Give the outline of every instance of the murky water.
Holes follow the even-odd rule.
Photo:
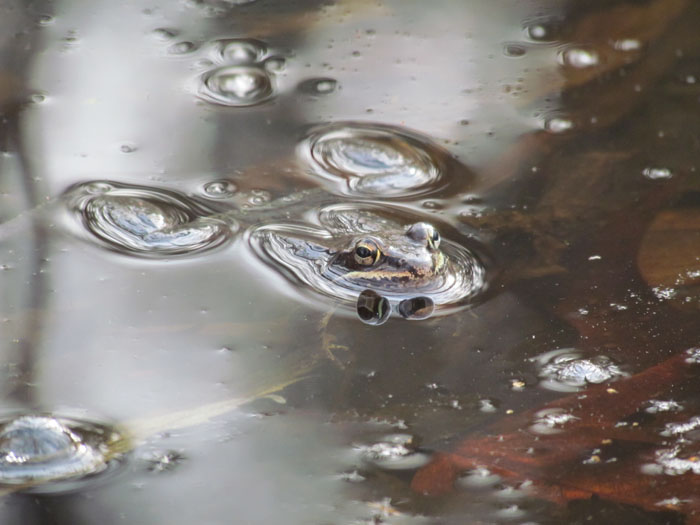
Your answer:
[[[700,357],[700,182],[697,171],[700,82],[700,8],[686,0],[562,2],[367,2],[187,0],[180,2],[2,1],[0,45],[0,377],[0,521],[4,523],[700,523],[700,397],[696,394]]]

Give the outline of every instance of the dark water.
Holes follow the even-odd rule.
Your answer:
[[[188,0],[176,2],[38,2],[0,1],[0,343],[2,523],[700,523],[697,366],[700,343],[700,180],[696,171],[700,132],[700,9],[688,0],[557,2],[278,1]],[[363,323],[354,309],[359,292],[383,280],[350,280],[329,255],[350,248],[349,265],[368,265],[375,247],[414,269],[409,279],[380,286]],[[438,251],[451,263],[437,272]]]

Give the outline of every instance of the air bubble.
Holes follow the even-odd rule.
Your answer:
[[[560,55],[560,61],[563,65],[579,69],[593,67],[599,65],[599,57],[597,52],[591,49],[579,48],[571,48],[563,51]]]
[[[504,45],[503,50],[503,54],[508,57],[514,58],[518,58],[524,56],[527,51],[526,47],[520,44],[514,43],[508,43]]]
[[[234,39],[232,40],[222,40],[215,43],[218,50],[218,59],[230,65],[238,64],[239,65],[252,64],[258,62],[263,59],[267,51],[265,43],[251,39]]]
[[[91,183],[75,188],[69,192],[69,205],[86,231],[108,248],[119,253],[144,257],[157,257],[190,255],[219,246],[232,235],[237,226],[233,221],[224,221],[211,216],[212,212],[196,205],[183,196],[172,192],[144,187],[130,187],[114,184]]]
[[[234,195],[237,189],[235,185],[231,181],[225,180],[217,180],[205,184],[203,189],[205,194],[209,197],[217,199],[224,199],[229,198]]]
[[[597,384],[621,378],[626,375],[623,371],[606,356],[600,355],[589,358],[583,358],[579,352],[573,349],[558,349],[544,354],[534,359],[540,366],[539,375],[542,379],[541,386],[550,390],[567,392],[576,391],[590,384]]]
[[[53,483],[79,479],[105,471],[109,467],[111,462],[122,456],[117,450],[125,439],[112,428],[95,423],[44,415],[24,415],[6,420],[0,423],[0,483],[11,485],[26,485],[30,489],[39,489],[45,492],[60,491],[63,485]]]
[[[168,53],[175,55],[181,55],[190,53],[196,50],[196,46],[193,42],[187,41],[182,41],[171,45],[168,49]]]
[[[443,175],[444,167],[450,156],[430,143],[404,131],[386,126],[346,123],[319,128],[299,146],[301,154],[308,159],[315,173],[341,184],[342,188],[349,194],[384,195],[396,196],[413,194],[435,188]]]
[[[257,105],[270,99],[273,94],[273,86],[270,78],[262,68],[251,66],[225,66],[203,74],[198,95],[204,100],[213,103],[226,106],[236,106],[240,107]]]
[[[336,90],[337,82],[335,79],[329,78],[319,78],[317,79],[312,79],[302,82],[299,86],[299,90],[307,94],[314,95],[324,95],[332,93]]]
[[[672,178],[672,173],[669,169],[665,168],[653,167],[648,167],[643,169],[642,173],[645,178],[652,180],[666,180]]]

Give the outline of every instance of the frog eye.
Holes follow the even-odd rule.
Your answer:
[[[357,263],[364,266],[368,266],[373,264],[379,259],[380,250],[374,241],[370,240],[361,240],[356,245],[354,251],[354,258]]]
[[[433,250],[437,250],[440,245],[441,237],[438,231],[434,227],[430,226],[431,231],[429,233],[428,240],[428,244]]]
[[[427,243],[427,247],[433,250],[437,250],[439,247],[441,238],[439,232],[430,224],[423,222],[412,224],[407,230],[407,235],[414,240]]]

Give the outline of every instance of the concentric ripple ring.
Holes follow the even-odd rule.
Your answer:
[[[254,252],[268,265],[293,284],[302,284],[302,288],[318,299],[319,295],[332,298],[353,309],[361,292],[371,289],[397,307],[401,301],[418,296],[427,297],[435,304],[435,314],[440,315],[465,307],[487,288],[486,270],[481,258],[471,250],[447,239],[442,239],[440,248],[445,260],[444,269],[430,277],[408,282],[388,279],[375,283],[359,278],[347,279],[343,268],[333,264],[334,257],[348,246],[352,246],[356,239],[368,235],[381,239],[385,234],[397,238],[405,233],[410,224],[398,222],[379,214],[379,210],[371,208],[358,209],[349,204],[326,207],[318,213],[321,227],[296,223],[262,225],[250,231],[249,240]]]
[[[232,220],[225,221],[213,214],[212,210],[206,209],[186,197],[175,192],[139,186],[125,186],[114,183],[98,182],[82,185],[70,191],[69,206],[79,218],[84,230],[88,232],[104,246],[114,251],[132,256],[149,257],[184,256],[191,255],[220,246],[232,235],[237,226]]]
[[[342,193],[361,196],[383,196],[400,197],[435,191],[445,184],[447,167],[457,163],[449,153],[426,138],[410,131],[395,127],[369,123],[347,122],[315,127],[299,147],[299,153],[309,164],[313,173],[337,184]]]
[[[9,485],[25,485],[29,488],[61,481],[74,480],[99,473],[108,469],[113,462],[121,459],[125,438],[110,426],[75,419],[39,414],[27,414],[0,420],[0,484]],[[46,487],[44,491],[51,491],[51,487]]]

